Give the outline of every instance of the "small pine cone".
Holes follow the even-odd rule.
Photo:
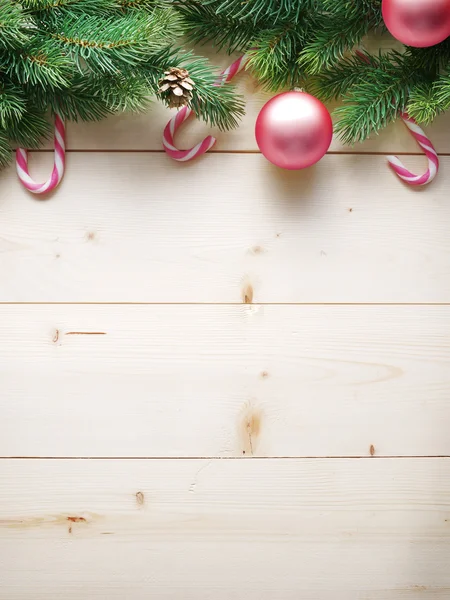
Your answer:
[[[184,69],[174,67],[164,73],[164,77],[159,82],[159,91],[163,96],[167,98],[169,107],[172,108],[178,108],[187,105],[192,97],[191,91],[193,90],[195,86],[194,82],[190,79],[188,71]]]

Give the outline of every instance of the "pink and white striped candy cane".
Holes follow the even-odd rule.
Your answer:
[[[409,184],[415,186],[425,185],[431,182],[437,175],[439,168],[439,159],[436,151],[430,139],[426,137],[425,133],[418,125],[415,120],[406,113],[402,113],[401,118],[426,155],[428,160],[428,169],[424,175],[417,176],[410,172],[396,156],[388,156],[387,159],[397,176]],[[356,54],[363,62],[370,64],[369,58],[360,50],[356,50]]]
[[[193,111],[187,107],[183,107],[168,123],[164,130],[163,139],[163,146],[165,151],[172,159],[184,162],[189,161],[202,155],[210,150],[217,141],[213,136],[208,136],[201,142],[192,148],[185,150],[179,150],[175,145],[174,138],[175,134],[179,128],[191,115]],[[244,69],[249,59],[249,55],[243,55],[229,66],[226,70],[222,72],[218,80],[215,85],[223,85],[229,82],[238,73]]]
[[[21,148],[16,149],[16,167],[19,179],[27,190],[35,194],[43,194],[56,188],[59,184],[64,174],[65,164],[65,126],[64,121],[59,114],[55,114],[54,154],[54,165],[52,173],[49,179],[44,183],[40,184],[35,182],[31,177],[28,171],[28,150]]]
[[[431,182],[437,175],[439,168],[439,159],[436,151],[431,141],[426,136],[422,129],[418,126],[414,119],[403,113],[401,116],[403,121],[410,131],[427,157],[428,161],[428,169],[424,175],[415,175],[408,170],[396,156],[388,156],[387,160],[397,176],[409,184],[415,186],[425,185]]]

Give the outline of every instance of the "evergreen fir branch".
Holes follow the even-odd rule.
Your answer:
[[[306,10],[318,9],[319,4],[317,0],[208,0],[204,0],[204,5],[213,7],[217,14],[227,14],[228,18],[236,20],[250,21],[255,24],[260,24],[263,19],[266,22],[270,22],[274,25],[281,23],[285,23],[298,24]]]
[[[148,82],[145,77],[141,77],[138,73],[131,76],[120,75],[113,78],[109,77],[100,79],[97,83],[98,90],[98,94],[104,101],[106,106],[110,112],[141,112],[149,107],[149,93]]]
[[[151,92],[158,93],[159,87],[159,82],[164,72],[175,65],[180,66],[178,63],[182,60],[181,57],[184,53],[184,58],[187,59],[192,56],[192,52],[185,52],[180,48],[166,45],[160,49],[153,52],[149,55],[141,65],[143,74],[148,82],[149,87]]]
[[[59,90],[50,88],[30,87],[27,91],[33,106],[35,106],[39,111],[44,112],[49,108],[54,112],[59,112],[64,119],[75,121],[81,120],[88,121],[97,121],[112,113],[105,100],[99,93],[99,87],[96,82],[96,78],[89,74],[83,74],[77,73],[71,82],[70,86],[63,90]]]
[[[338,64],[331,68],[320,73],[320,75],[313,78],[308,81],[308,87],[311,92],[325,102],[338,99],[347,94],[353,86],[365,78],[365,75],[372,67],[355,54],[342,59]]]
[[[19,122],[26,109],[26,98],[21,88],[9,83],[2,83],[0,80],[0,129],[6,129],[11,122],[14,121]]]
[[[340,118],[337,127],[345,141],[352,142],[365,138],[373,131],[377,131],[391,120],[408,104],[408,110],[421,122],[428,122],[440,112],[450,108],[450,83],[447,75],[450,71],[450,38],[432,48],[405,48],[402,54],[392,52],[376,57],[367,55],[371,65],[364,64],[357,56],[348,56],[349,51],[360,44],[365,35],[383,25],[381,0],[256,0],[176,0],[173,5],[181,15],[190,39],[194,41],[211,40],[230,51],[252,49],[250,65],[256,77],[271,89],[295,85],[304,78],[304,71],[313,76],[303,83],[324,100],[345,96],[345,105],[336,113]]]
[[[199,116],[222,128],[234,126],[243,111],[243,100],[234,94],[233,86],[219,87],[215,85],[218,75],[205,60],[172,48],[173,38],[181,34],[181,16],[174,8],[175,0],[0,0],[0,161],[2,165],[9,159],[11,141],[26,147],[36,147],[51,128],[45,116],[51,110],[70,120],[95,120],[115,112],[142,110],[148,106],[150,93],[157,93],[159,80],[163,72],[172,66],[186,66],[196,83],[191,104]]]
[[[271,90],[302,84],[325,100],[344,97],[345,103],[337,112],[337,131],[347,144],[364,139],[396,117],[405,107],[420,122],[430,122],[439,112],[450,109],[450,39],[432,48],[405,48],[401,54],[392,52],[376,56],[366,54],[367,63],[349,53],[367,33],[382,24],[381,0],[0,0],[0,160],[4,162],[9,150],[8,141],[15,137],[28,146],[38,143],[46,122],[43,116],[47,109],[59,110],[66,118],[92,120],[120,110],[139,110],[146,106],[148,93],[157,93],[159,80],[165,70],[175,66],[187,68],[195,84],[190,106],[204,119],[223,128],[234,126],[243,112],[243,102],[230,85],[217,85],[218,74],[203,60],[172,47],[173,38],[181,33],[181,25],[194,42],[209,40],[229,51],[250,51],[250,66],[257,79]],[[36,121],[35,128],[30,121],[33,114]]]
[[[189,40],[196,44],[208,42],[214,42],[219,49],[225,48],[230,54],[238,50],[243,50],[250,46],[255,36],[255,28],[250,24],[237,20],[233,20],[224,15],[217,13],[213,6],[209,5],[205,5],[195,0],[183,0],[176,3],[176,8],[182,19],[183,28]]]
[[[150,86],[158,94],[159,80],[164,72],[174,66],[186,69],[195,84],[192,94],[193,95],[190,106],[199,118],[222,130],[226,130],[237,126],[239,118],[245,113],[245,104],[243,98],[237,94],[234,86],[230,84],[222,85],[216,85],[220,79],[220,72],[212,68],[207,59],[195,56],[191,53],[187,53],[180,48],[166,49],[152,56],[151,60],[146,63],[147,75]]]
[[[11,122],[6,130],[8,138],[21,147],[30,148],[37,148],[41,144],[43,139],[49,137],[52,129],[44,114],[33,108],[28,107],[19,122]]]
[[[218,74],[211,70],[211,68],[206,59],[196,59],[195,62],[189,61],[182,61],[181,65],[189,71],[191,77],[195,82],[195,87],[193,91],[193,96],[190,105],[198,117],[206,121],[222,130],[227,130],[237,126],[241,117],[245,114],[245,104],[243,98],[236,93],[235,86],[228,84],[221,86],[214,85],[217,80]]]
[[[350,18],[333,17],[322,17],[317,26],[318,31],[311,42],[307,45],[300,55],[299,60],[300,65],[310,74],[315,74],[319,73],[324,69],[328,69],[337,65],[339,61],[343,59],[345,53],[361,43],[362,38],[367,34],[374,25],[374,21],[368,18],[366,19],[361,16]]]
[[[441,76],[432,82],[418,84],[410,93],[410,98],[407,109],[408,114],[421,124],[429,125],[440,113],[450,110],[450,76],[447,74]]]
[[[63,90],[57,90],[38,88],[29,89],[29,94],[38,110],[44,110],[49,106],[53,112],[59,112],[65,119],[75,121],[92,121],[99,120],[112,113],[125,111],[136,112],[146,109],[149,105],[149,86],[147,78],[136,74],[122,74],[115,76],[96,76],[89,73],[77,73],[68,88]]]
[[[423,83],[418,85],[411,91],[407,108],[408,114],[418,122],[426,125],[431,123],[438,114],[450,106],[450,89],[449,96],[445,102],[445,98],[440,99],[437,93],[437,83],[431,83],[427,84]],[[444,83],[444,77],[441,83]]]
[[[338,119],[335,129],[345,144],[351,144],[367,139],[373,132],[377,132],[389,123],[397,118],[399,112],[404,110],[408,100],[410,84],[409,69],[408,63],[404,56],[396,52],[391,52],[386,55],[371,56],[371,68],[364,73],[364,79],[359,79],[349,90],[344,99],[344,105],[335,110],[335,114]]]
[[[407,93],[404,88],[396,85],[392,80],[380,90],[376,85],[367,82],[359,84],[356,91],[352,92],[344,99],[345,105],[336,109],[335,114],[338,119],[335,130],[345,144],[352,144],[363,141],[369,137],[373,132],[377,132],[383,128],[390,122],[396,119],[399,111],[406,105]],[[356,92],[358,99],[356,103]]]
[[[0,128],[0,168],[4,168],[10,161],[12,157],[12,151],[6,132]]]
[[[436,101],[438,104],[438,112],[442,112],[448,110],[450,107],[450,76],[447,74],[440,77],[436,82],[434,86],[434,89],[436,93]]]
[[[129,10],[129,9],[142,11],[142,10],[150,12],[156,9],[167,9],[171,8],[173,4],[173,0],[117,0],[122,10]]]
[[[162,11],[156,11],[150,15],[132,12],[120,17],[115,16],[107,19],[86,15],[79,18],[67,17],[63,19],[55,33],[50,33],[51,37],[71,56],[80,71],[86,67],[101,74],[107,73],[112,74],[119,72],[121,68],[133,66],[137,66],[153,49],[167,42],[167,37],[175,23],[173,14]]]
[[[428,78],[435,79],[440,72],[447,70],[450,62],[450,37],[447,40],[435,46],[427,48],[419,48],[407,47],[406,54],[408,55],[411,66],[415,71],[419,70],[423,72],[424,76]]]
[[[376,24],[380,24],[382,20],[381,8],[382,0],[322,0],[322,12],[330,15],[353,20],[357,18],[364,19],[369,15],[374,18]]]
[[[263,32],[253,41],[255,48],[249,52],[250,57],[249,66],[266,88],[275,91],[285,87],[298,87],[303,79],[303,74],[295,58],[299,53],[304,42],[304,36],[294,28],[284,26]]]
[[[54,87],[64,87],[68,85],[68,78],[71,67],[70,59],[62,53],[51,41],[35,36],[32,42],[24,46],[20,51],[4,53],[0,53],[0,72],[3,71],[14,82],[21,84],[27,84]]]
[[[18,48],[29,40],[29,36],[25,27],[24,26],[24,14],[19,5],[6,2],[0,6],[0,49],[7,49],[9,50]]]
[[[49,18],[50,14],[55,14],[65,13],[79,16],[79,15],[91,12],[99,15],[99,16],[107,14],[114,10],[118,9],[119,5],[117,0],[20,0],[22,6],[26,9],[37,13],[42,12],[41,18]]]

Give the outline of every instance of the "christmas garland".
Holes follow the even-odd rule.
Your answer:
[[[243,101],[210,67],[207,61],[175,46],[173,41],[184,34],[193,42],[213,41],[219,48],[245,52],[245,61],[259,81],[272,91],[301,88],[313,95],[291,96],[285,100],[316,113],[321,124],[326,120],[316,97],[322,100],[344,99],[337,111],[335,130],[346,144],[361,141],[401,115],[427,154],[430,164],[427,181],[431,180],[437,165],[434,148],[413,122],[429,123],[440,113],[450,108],[450,0],[258,0],[78,0],[3,0],[0,6],[0,167],[8,162],[13,144],[33,149],[50,133],[53,112],[57,125],[55,144],[55,168],[49,181],[43,185],[35,184],[28,175],[25,149],[18,152],[18,175],[29,190],[40,193],[54,188],[61,179],[64,168],[64,120],[95,120],[117,111],[145,109],[150,95],[157,95],[170,107],[184,108],[175,121],[177,127],[192,112],[223,129],[235,126],[243,112]],[[366,35],[387,30],[404,44],[372,55],[362,48]],[[214,138],[208,139],[176,160],[183,160],[211,147]],[[331,138],[327,121],[320,150],[317,156],[322,156]],[[257,123],[257,140],[261,150],[267,140],[266,126],[262,135]],[[170,142],[171,132],[165,138],[165,149],[177,155],[178,149]],[[411,179],[409,173],[391,161],[400,177]],[[296,156],[289,169],[301,163]],[[317,161],[305,158],[303,167]]]
[[[212,41],[220,48],[248,53],[250,69],[268,90],[277,91],[284,88],[302,87],[324,101],[343,99],[342,105],[335,111],[336,121],[335,130],[344,142],[350,144],[363,140],[384,127],[405,111],[420,123],[428,124],[440,113],[450,108],[450,40],[450,0],[283,0],[179,0],[175,5],[188,36],[194,42]],[[360,49],[368,34],[386,31],[386,27],[405,44],[373,55]]]
[[[137,111],[148,107],[149,96],[157,94],[168,106],[189,103],[198,116],[224,129],[235,126],[244,109],[242,101],[229,86],[221,88],[214,85],[218,75],[206,61],[174,46],[174,41],[182,32],[180,17],[169,0],[0,0],[0,167],[10,161],[12,145],[36,148],[51,131],[51,112],[70,120],[96,120],[115,112],[126,110]]]

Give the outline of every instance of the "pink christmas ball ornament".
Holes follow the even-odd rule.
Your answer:
[[[329,112],[320,100],[307,93],[299,91],[291,91],[277,95],[266,103],[259,113],[256,124],[255,133],[258,146],[264,156],[273,164],[284,169],[293,170],[300,170],[311,166],[318,162],[327,152],[331,144],[333,132],[332,120]]]
[[[450,34],[450,0],[382,0],[382,13],[385,24],[390,33],[398,40],[407,46],[420,47],[431,47],[444,41]]]

